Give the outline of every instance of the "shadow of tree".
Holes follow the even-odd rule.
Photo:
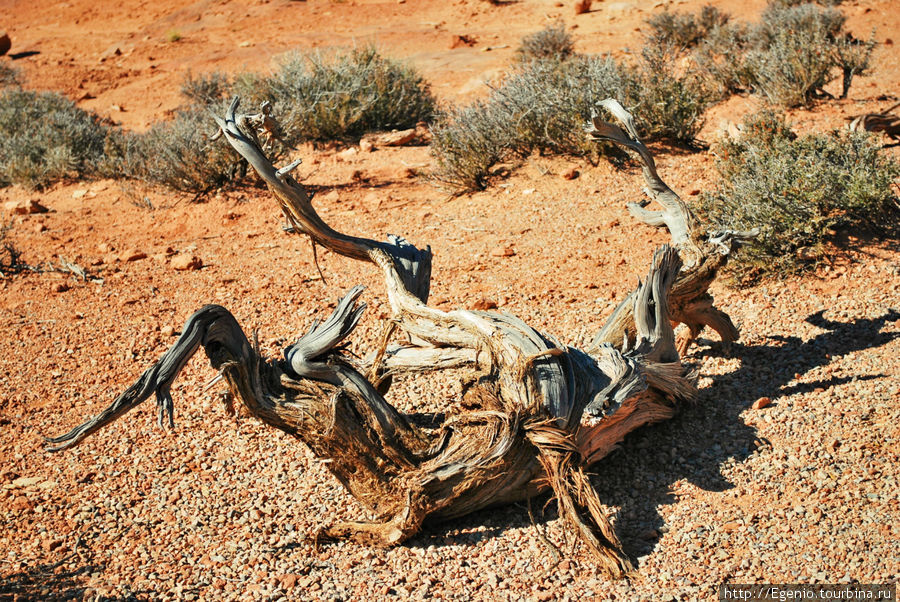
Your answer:
[[[828,364],[836,357],[885,345],[900,336],[898,332],[881,332],[888,323],[900,321],[900,311],[892,309],[879,318],[840,322],[824,319],[824,310],[810,315],[805,321],[826,331],[805,342],[797,336],[774,336],[767,338],[774,344],[748,345],[733,343],[729,348],[718,342],[701,341],[708,346],[695,352],[694,357],[739,357],[742,365],[733,372],[715,377],[711,386],[701,390],[699,401],[669,421],[643,428],[629,435],[618,450],[595,466],[593,481],[605,503],[621,507],[617,529],[628,552],[640,557],[654,550],[660,530],[665,528],[658,508],[676,501],[671,489],[675,482],[686,480],[707,491],[724,491],[732,487],[719,470],[725,462],[744,462],[761,444],[754,428],[745,424],[739,415],[759,396],[779,397],[831,387],[850,381],[883,378],[883,374],[859,374],[806,383],[789,384],[796,376]]]

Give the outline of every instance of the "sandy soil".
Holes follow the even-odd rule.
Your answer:
[[[353,338],[356,350],[371,349],[386,314],[377,273],[343,258],[319,254],[327,284],[317,279],[308,242],[281,233],[279,212],[268,194],[251,189],[216,196],[203,203],[113,180],[57,186],[39,194],[14,187],[0,190],[0,202],[33,198],[50,208],[50,213],[12,217],[11,238],[32,266],[67,259],[89,270],[88,282],[59,272],[28,273],[0,281],[0,599],[94,598],[181,599],[378,599],[391,596],[444,599],[712,599],[720,582],[896,582],[900,576],[898,477],[900,470],[900,251],[872,240],[814,274],[739,290],[716,285],[716,300],[743,328],[742,342],[726,350],[708,334],[688,356],[701,372],[699,403],[671,422],[642,430],[597,469],[597,485],[628,549],[640,562],[640,576],[627,582],[607,582],[579,547],[557,565],[521,506],[513,506],[430,527],[410,543],[388,551],[346,544],[315,547],[308,537],[325,521],[361,516],[357,505],[305,448],[252,420],[235,421],[224,414],[213,390],[200,390],[213,373],[202,359],[192,360],[175,389],[177,429],[160,432],[148,405],[69,453],[46,455],[41,436],[62,433],[103,407],[171,344],[185,318],[206,302],[223,303],[247,329],[259,328],[263,347],[272,356],[353,284],[368,284],[366,318]],[[574,29],[578,50],[619,52],[639,47],[644,18],[666,7],[696,11],[704,2],[595,2],[595,11],[575,17],[570,3],[536,0],[498,7],[484,1],[132,1],[100,6],[89,0],[5,2],[2,21],[30,87],[62,91],[84,107],[140,130],[179,105],[178,86],[188,71],[266,69],[284,51],[376,42],[390,56],[407,59],[425,74],[442,100],[457,103],[486,93],[484,82],[503,72],[520,38],[561,16]],[[559,159],[531,158],[511,179],[486,192],[450,198],[407,172],[431,165],[427,148],[393,148],[351,156],[304,147],[300,177],[320,191],[316,203],[323,217],[343,231],[375,237],[394,232],[435,251],[432,301],[440,308],[469,307],[483,297],[570,344],[588,339],[644,272],[663,235],[632,221],[623,205],[641,195],[639,173]],[[840,125],[846,116],[885,107],[900,87],[900,67],[892,40],[900,40],[900,12],[891,0],[863,0],[843,4],[851,30],[863,38],[877,26],[874,75],[859,78],[847,100],[791,114],[801,128],[826,129]],[[713,157],[659,148],[659,167],[668,183],[687,196],[713,184]],[[460,392],[455,381],[400,382],[391,400],[405,411],[443,407]],[[711,140],[723,120],[735,121],[759,102],[738,97],[711,110],[702,136]],[[738,18],[750,19],[766,5],[762,0],[713,2]],[[553,542],[570,551],[551,506],[538,522]],[[177,272],[172,260],[185,253],[202,259],[202,269]],[[456,34],[473,36],[476,44],[450,49]],[[764,410],[750,408],[762,396],[772,400]],[[581,172],[573,181],[560,175],[572,166]],[[512,257],[493,256],[499,247],[514,248]]]

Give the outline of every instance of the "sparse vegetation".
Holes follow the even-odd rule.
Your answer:
[[[767,111],[748,118],[744,124],[744,132],[738,140],[726,140],[720,145],[718,166],[722,180],[715,191],[702,197],[699,208],[708,220],[720,228],[742,230],[758,225],[762,231],[756,242],[745,249],[735,266],[743,275],[792,273],[823,257],[827,240],[840,228],[873,227],[881,223],[896,223],[897,215],[884,219],[897,211],[894,179],[900,176],[900,165],[882,154],[878,145],[865,133],[838,132],[797,137],[781,117]]]
[[[121,133],[111,138],[107,145],[107,159],[104,168],[106,172],[165,186],[174,190],[201,195],[235,182],[246,174],[246,166],[229,145],[210,140],[215,131],[205,106],[194,106],[177,112],[172,120],[155,124],[143,134]]]
[[[521,43],[516,52],[516,59],[521,62],[527,62],[537,60],[556,60],[561,61],[570,58],[574,53],[574,42],[570,34],[566,31],[564,23],[557,22],[539,31],[522,38]]]
[[[176,30],[171,30],[166,33],[166,39],[169,43],[173,43],[178,41],[182,39],[182,36],[180,32]]]
[[[0,186],[19,184],[32,189],[41,189],[57,181],[71,177],[88,177],[94,174],[102,157],[108,130],[97,116],[78,108],[74,103],[58,93],[25,91],[18,88],[8,88],[0,91]]]
[[[652,30],[649,36],[652,43],[681,48],[687,48],[694,47],[704,39],[715,29],[723,26],[729,21],[729,15],[712,6],[704,6],[697,15],[675,12],[664,11],[651,17],[647,21]]]
[[[866,72],[875,41],[861,42],[843,30],[845,17],[840,11],[807,3],[795,6],[776,1],[766,9],[759,24],[750,26],[729,23],[713,28],[694,54],[700,71],[711,84],[718,88],[721,95],[740,90],[754,90],[764,95],[770,102],[785,106],[807,105],[824,93],[822,88],[839,76],[843,76],[842,98],[846,96],[854,76]]]
[[[235,93],[257,104],[264,100],[272,102],[291,144],[304,141],[319,142],[356,139],[369,132],[413,127],[417,122],[430,120],[435,110],[435,100],[427,83],[415,70],[398,62],[382,57],[372,46],[337,55],[309,54],[290,56],[275,73],[267,77],[248,75],[236,78],[234,89]]]
[[[231,85],[228,76],[217,71],[196,76],[189,74],[184,80],[180,88],[181,94],[193,104],[202,105],[211,105],[227,97],[230,93]]]
[[[490,178],[490,170],[499,163],[511,159],[520,159],[534,152],[557,154],[585,155],[597,152],[595,145],[586,141],[582,132],[583,124],[589,119],[597,99],[615,97],[634,111],[644,136],[650,139],[666,139],[689,145],[699,129],[706,104],[703,91],[694,77],[677,74],[674,65],[674,54],[658,47],[645,52],[641,62],[633,66],[623,66],[607,56],[577,56],[566,61],[548,60],[523,64],[498,87],[486,101],[478,102],[466,108],[449,111],[440,116],[435,127],[432,146],[437,165],[434,174],[438,181],[458,190],[485,188]]]

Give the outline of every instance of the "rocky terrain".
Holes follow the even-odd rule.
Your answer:
[[[534,524],[525,505],[513,505],[430,526],[408,543],[386,551],[348,544],[317,545],[312,536],[322,524],[363,515],[353,499],[303,445],[251,419],[227,416],[205,359],[193,359],[174,388],[176,430],[160,430],[148,404],[71,451],[48,455],[42,437],[63,433],[103,408],[174,342],[187,315],[208,302],[227,306],[248,332],[258,328],[263,349],[272,357],[355,284],[366,284],[367,311],[351,345],[361,355],[375,346],[388,308],[375,270],[327,253],[318,256],[326,281],[320,280],[308,241],[282,233],[280,211],[266,191],[250,188],[212,195],[203,202],[119,180],[59,184],[40,193],[16,187],[0,189],[1,218],[26,264],[42,267],[0,281],[0,599],[240,599],[713,600],[719,583],[896,583],[900,577],[900,255],[895,241],[855,240],[832,261],[805,275],[738,288],[719,281],[712,292],[741,329],[741,341],[726,348],[706,332],[687,356],[700,373],[700,399],[674,420],[638,431],[594,470],[594,480],[627,550],[638,560],[639,573],[628,581],[608,581],[563,529],[545,495],[533,503]],[[570,2],[523,2],[500,6],[479,0],[205,1],[126,2],[102,7],[86,0],[13,2],[0,23],[12,40],[11,54],[30,88],[59,90],[85,107],[139,131],[179,105],[179,83],[189,71],[265,69],[284,51],[375,41],[390,56],[406,59],[423,73],[442,102],[462,102],[485,94],[484,81],[504,72],[521,37],[560,17],[574,29],[578,51],[622,53],[639,45],[644,18],[667,7],[695,12],[703,2],[598,2],[577,18]],[[624,204],[641,196],[639,170],[533,156],[507,180],[483,192],[451,197],[414,174],[432,165],[427,147],[385,147],[370,151],[301,147],[298,179],[317,190],[316,205],[323,217],[343,231],[378,238],[392,232],[435,251],[431,302],[440,308],[496,306],[571,344],[588,340],[648,267],[652,252],[666,237],[629,217]],[[888,107],[900,85],[900,61],[893,45],[900,35],[900,15],[891,0],[857,0],[840,5],[861,38],[877,27],[873,73],[856,79],[849,98],[790,113],[800,129],[821,131],[841,125],[847,116]],[[655,147],[662,177],[687,198],[714,185],[713,156]],[[460,396],[459,379],[451,376],[397,383],[389,398],[403,411],[439,412]],[[711,109],[701,137],[711,141],[721,127],[760,105],[756,98],[738,97]],[[751,19],[766,2],[714,2],[737,17]],[[85,277],[52,267],[66,263],[82,267]]]

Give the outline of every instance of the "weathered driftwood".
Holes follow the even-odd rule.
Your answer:
[[[848,127],[851,131],[881,132],[896,141],[900,141],[900,116],[894,114],[891,112],[900,107],[900,103],[896,103],[881,113],[869,113],[851,117]]]
[[[190,316],[177,343],[101,414],[62,436],[50,440],[53,452],[72,447],[153,395],[157,398],[160,423],[172,421],[171,385],[187,361],[201,346],[234,395],[254,417],[305,442],[345,487],[376,519],[372,522],[339,523],[322,529],[319,538],[349,538],[372,544],[393,545],[414,535],[426,519],[457,517],[486,507],[528,499],[549,486],[558,500],[560,514],[611,575],[622,575],[633,569],[583,468],[606,456],[627,433],[645,424],[666,419],[695,394],[693,375],[681,364],[670,320],[686,321],[693,333],[706,323],[732,339],[737,334],[729,319],[711,305],[706,289],[723,261],[715,242],[697,242],[695,220],[681,201],[659,178],[649,153],[635,133],[628,114],[616,104],[606,104],[625,125],[625,131],[595,119],[591,134],[623,144],[639,152],[651,192],[666,210],[655,215],[639,207],[633,210],[648,223],[668,225],[676,245],[656,251],[646,281],[640,284],[586,351],[566,346],[508,314],[478,311],[443,311],[427,306],[431,264],[431,249],[419,250],[398,236],[383,242],[344,235],[326,224],[315,211],[304,188],[289,175],[296,163],[277,171],[262,152],[256,136],[270,114],[238,115],[236,99],[223,120],[216,118],[227,140],[258,172],[280,204],[293,229],[334,252],[374,264],[382,272],[395,326],[411,342],[381,350],[367,365],[353,365],[336,348],[352,332],[363,312],[360,286],[346,293],[325,323],[317,323],[284,352],[284,358],[264,359],[226,308],[210,304]],[[479,375],[475,385],[467,389],[463,406],[472,409],[449,417],[435,432],[418,428],[383,397],[391,374],[420,372],[468,366]],[[723,237],[718,243],[728,249],[731,239]],[[689,258],[683,270],[679,250]]]

